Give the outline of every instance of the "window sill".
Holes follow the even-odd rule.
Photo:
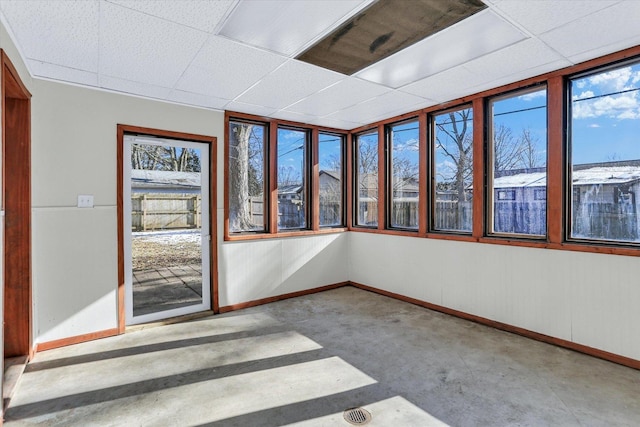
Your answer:
[[[284,231],[276,233],[255,233],[233,234],[226,234],[223,241],[242,241],[253,240],[272,239],[292,237],[307,236],[342,233],[348,231],[346,227],[337,227],[335,228],[324,228],[317,230],[300,230]]]

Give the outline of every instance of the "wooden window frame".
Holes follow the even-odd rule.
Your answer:
[[[316,201],[316,197],[312,197],[312,192],[318,179],[312,179],[314,172],[318,167],[318,135],[317,131],[314,139],[312,136],[312,130],[303,127],[280,124],[276,126],[276,135],[278,134],[280,130],[286,131],[303,132],[305,136],[303,155],[302,185],[304,189],[304,209],[305,227],[295,228],[279,228],[276,220],[277,233],[281,234],[285,233],[312,230],[315,223],[312,218],[317,214],[319,224],[319,212],[318,207],[319,201]],[[276,136],[276,140],[274,154],[276,161],[275,171],[276,177],[276,196],[279,191],[277,174],[279,169],[278,158],[279,157],[277,145],[278,137]],[[271,215],[277,219],[279,215],[278,208],[278,199],[270,207]]]
[[[384,202],[384,198],[381,194],[386,186],[386,180],[383,173],[381,177],[381,171],[384,171],[385,158],[384,153],[384,126],[368,127],[359,132],[351,134],[352,138],[351,148],[352,148],[351,164],[352,176],[352,192],[353,196],[351,204],[352,206],[352,215],[350,229],[365,230],[384,230],[386,219],[384,205],[380,205]],[[358,224],[358,217],[359,211],[358,207],[359,195],[358,162],[359,160],[357,146],[359,137],[365,135],[370,135],[377,134],[378,168],[378,186],[377,225],[373,226]],[[380,134],[382,128],[383,135]]]
[[[564,204],[565,209],[564,222],[564,231],[563,240],[569,244],[588,245],[607,246],[629,248],[636,248],[640,251],[640,242],[626,241],[618,241],[610,239],[601,239],[574,237],[572,235],[573,210],[572,203],[574,192],[572,181],[573,166],[572,157],[572,115],[571,98],[572,94],[571,89],[572,80],[578,79],[616,70],[629,65],[636,65],[640,66],[640,54],[625,58],[578,71],[565,76],[565,83],[564,87],[566,104],[565,109],[566,142],[564,147],[565,163],[565,167]]]
[[[545,167],[546,169],[549,162],[549,151],[548,147],[549,131],[548,86],[544,83],[539,83],[502,93],[486,98],[486,119],[483,124],[486,128],[486,138],[484,142],[486,149],[485,165],[486,167],[486,190],[485,194],[486,200],[485,224],[486,236],[491,237],[513,239],[519,239],[535,241],[548,241],[549,228],[548,209],[548,204],[547,204],[545,216],[546,222],[545,235],[538,235],[518,233],[499,232],[493,231],[495,200],[493,193],[494,189],[493,185],[494,149],[492,138],[494,127],[491,105],[493,102],[515,97],[544,89],[546,98],[546,110],[547,142],[546,146]],[[548,180],[544,189],[548,195]]]
[[[429,188],[431,196],[429,203],[429,224],[428,229],[430,234],[437,235],[448,235],[464,237],[474,236],[478,229],[478,224],[476,223],[477,203],[478,198],[482,199],[483,195],[483,185],[478,188],[477,181],[477,164],[476,155],[478,154],[477,146],[482,147],[484,138],[476,133],[476,121],[475,104],[467,102],[454,106],[445,109],[433,111],[427,114],[427,118],[429,125],[429,133],[428,140],[429,148],[428,155],[431,160],[429,172],[430,173]],[[436,203],[435,178],[436,174],[435,167],[435,152],[436,148],[435,139],[435,130],[434,125],[435,117],[452,112],[460,111],[466,109],[471,109],[472,135],[472,151],[473,155],[472,166],[472,180],[473,184],[472,199],[472,229],[468,231],[451,229],[436,229],[434,223]]]
[[[474,128],[473,133],[474,145],[473,186],[473,232],[469,235],[430,231],[426,225],[431,223],[431,197],[426,196],[427,189],[431,184],[421,186],[420,204],[422,221],[418,233],[395,229],[370,228],[353,225],[355,196],[353,181],[349,186],[350,231],[479,243],[631,256],[640,256],[640,247],[619,242],[597,241],[578,241],[568,239],[568,213],[570,209],[566,192],[568,180],[567,129],[568,91],[565,84],[569,77],[640,58],[640,45],[572,66],[467,96],[356,128],[350,131],[349,138],[353,140],[354,136],[360,133],[417,116],[421,123],[421,128],[430,131],[428,115],[467,104],[472,104]],[[486,219],[485,198],[486,126],[485,109],[488,98],[529,87],[534,85],[546,85],[547,91],[547,237],[543,240],[517,237],[489,235],[485,231]],[[420,133],[420,166],[421,176],[430,176],[422,182],[431,182],[431,141],[427,141],[426,131]],[[353,180],[354,170],[348,179]],[[386,213],[380,212],[384,219]]]
[[[314,209],[318,209],[318,230],[324,229],[343,228],[347,228],[347,221],[346,217],[348,200],[346,188],[347,178],[347,134],[331,132],[323,130],[317,130],[317,137],[315,138],[318,142],[313,148],[313,154],[317,160],[312,162],[314,166],[313,175],[319,177],[313,182],[312,195],[315,201],[317,195],[317,201],[314,205]],[[333,135],[340,138],[341,142],[340,155],[341,153],[341,220],[339,225],[324,225],[320,224],[319,215],[320,203],[319,199],[320,193],[319,182],[320,164],[320,134],[329,135]]]
[[[348,231],[348,217],[343,212],[343,224],[339,226],[319,226],[319,176],[318,139],[320,133],[328,133],[343,136],[347,149],[343,152],[346,157],[343,161],[346,168],[341,190],[348,201],[351,196],[348,187],[350,170],[348,166],[350,162],[349,157],[351,153],[348,147],[350,139],[348,131],[327,127],[323,127],[243,113],[230,111],[225,111],[225,132],[224,155],[225,166],[224,177],[224,241],[238,241],[337,233]],[[268,217],[266,231],[249,231],[238,233],[232,233],[229,229],[229,169],[229,125],[230,121],[249,122],[265,125],[268,130],[265,168],[266,192],[267,190],[265,212]],[[278,230],[278,214],[277,199],[278,195],[277,176],[277,134],[279,128],[298,130],[307,132],[309,137],[308,150],[305,161],[307,172],[307,225],[306,229]],[[349,214],[350,210],[347,203],[343,203],[343,211]]]
[[[423,153],[420,149],[420,134],[426,131],[421,126],[421,122],[418,115],[414,117],[407,118],[401,121],[386,124],[384,127],[384,136],[385,168],[384,172],[385,178],[385,184],[384,191],[386,192],[385,221],[385,229],[390,230],[394,230],[418,234],[420,231],[420,225],[421,219],[424,215],[424,211],[420,210],[421,202],[421,196],[423,196],[419,190],[418,197],[418,207],[417,212],[418,220],[418,224],[416,228],[407,227],[392,226],[391,221],[393,210],[392,206],[394,201],[393,190],[393,151],[392,128],[396,126],[414,122],[418,127],[419,143],[418,162],[418,180],[419,188],[425,187],[425,181],[421,180],[420,165],[423,163],[421,159]]]

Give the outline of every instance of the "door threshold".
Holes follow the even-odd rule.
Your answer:
[[[183,322],[196,319],[211,316],[215,313],[211,310],[206,310],[206,311],[169,318],[158,321],[127,326],[125,328],[125,333],[133,332],[149,328],[167,325],[177,323]]]
[[[24,371],[28,360],[28,356],[17,356],[19,357],[4,358],[4,371],[2,388],[3,392],[3,412],[7,408],[12,397],[16,389]]]

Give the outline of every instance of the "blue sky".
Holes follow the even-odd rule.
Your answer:
[[[640,159],[640,98],[637,90],[640,86],[640,64],[620,68],[574,80],[571,85],[572,105],[572,155],[574,164],[619,160]]]

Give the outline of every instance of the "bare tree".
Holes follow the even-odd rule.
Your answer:
[[[448,121],[436,123],[438,131],[436,142],[436,148],[440,150],[451,162],[454,166],[452,171],[453,179],[451,183],[454,187],[459,201],[467,201],[469,198],[466,188],[471,182],[473,167],[473,151],[472,153],[473,141],[472,132],[468,132],[471,113],[471,108],[448,113]]]
[[[542,166],[546,163],[543,153],[540,152],[539,148],[539,141],[537,137],[531,133],[531,129],[527,128],[522,130],[522,131],[519,143],[522,147],[521,160],[522,167],[526,169],[530,169]]]
[[[254,125],[242,123],[231,123],[229,137],[229,169],[230,173],[229,180],[229,229],[235,231],[251,230],[254,226],[251,214],[251,194],[249,190],[249,167],[250,139]]]
[[[167,147],[158,145],[148,144],[133,144],[131,155],[132,169],[166,171],[189,172],[200,172],[201,168],[200,162],[200,158],[195,150],[190,148],[182,148],[174,146]]]

